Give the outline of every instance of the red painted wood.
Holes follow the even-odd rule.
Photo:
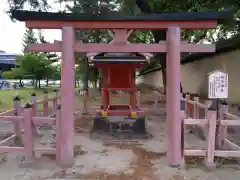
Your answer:
[[[111,110],[111,109],[115,110],[113,109],[124,109],[122,110],[130,109],[130,105],[122,104],[116,104],[112,105],[109,105],[109,109]]]
[[[173,26],[179,27],[185,29],[209,29],[214,28],[218,25],[216,20],[198,21],[160,21],[162,20],[156,21],[126,21],[111,21],[105,20],[107,21],[100,21],[102,22],[96,21],[25,21],[26,26],[27,28],[48,29],[60,29],[65,25],[67,24],[74,27],[76,29],[140,29],[150,30],[155,29],[166,29]]]
[[[132,52],[147,53],[162,52],[166,52],[166,43],[150,44],[98,44],[94,43],[88,44],[83,44],[79,41],[76,41],[74,47],[74,51],[77,52],[85,52],[89,53],[96,52],[113,52],[111,53],[120,52],[126,52],[130,53]],[[54,43],[34,44],[30,44],[26,47],[24,51],[29,52],[60,52],[62,51],[61,42],[56,42]],[[181,52],[215,52],[215,48],[214,45],[210,44],[195,44],[181,43],[181,47],[180,48]]]
[[[136,88],[102,88],[102,90],[111,91],[109,92],[114,91],[120,91],[129,92],[133,92],[137,91]]]
[[[135,72],[131,66],[132,65],[126,64],[106,64],[104,68],[103,66],[104,76],[104,87],[109,88],[132,88],[132,83],[136,83],[134,82],[133,82],[129,79],[129,75],[133,77],[133,73],[135,73]]]
[[[130,111],[132,110],[107,110],[107,114],[108,118],[110,116],[130,116],[131,112],[137,112],[137,116],[141,116],[145,113],[143,111],[135,110]],[[101,111],[97,111],[96,114],[97,116],[101,116]]]

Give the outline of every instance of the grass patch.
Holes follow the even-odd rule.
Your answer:
[[[0,109],[2,110],[11,109],[12,107],[12,101],[14,96],[19,95],[21,99],[21,104],[25,104],[27,102],[31,100],[31,94],[34,92],[36,94],[37,98],[37,100],[39,100],[43,99],[44,90],[48,90],[50,97],[52,91],[52,87],[41,89],[37,89],[28,87],[26,88],[16,89],[4,90],[0,91]]]
[[[54,87],[50,87],[46,88],[36,89],[32,87],[26,87],[24,88],[18,89],[4,90],[0,91],[0,111],[5,111],[3,110],[11,109],[13,105],[12,106],[12,101],[14,96],[19,95],[21,100],[21,104],[25,104],[30,101],[31,101],[31,94],[34,92],[36,95],[37,100],[43,100],[44,92],[46,89],[49,93],[49,97],[53,96],[52,95],[53,89],[57,89]],[[101,99],[100,94],[95,92],[93,89],[89,89],[89,93],[88,102],[90,106],[93,105],[93,106],[100,105]],[[82,96],[78,94],[75,98],[76,104],[76,109],[81,109],[83,101]],[[111,101],[109,101],[113,104],[120,104],[120,95],[118,94],[115,94],[111,95]],[[124,94],[123,97],[123,104],[129,104],[129,99],[128,95]],[[39,104],[37,108],[37,109],[42,110],[42,104]],[[49,102],[49,103],[49,108],[53,107],[51,102]]]

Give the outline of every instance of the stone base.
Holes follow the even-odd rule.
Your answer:
[[[210,162],[204,161],[204,165],[210,170],[212,170],[216,169],[216,164],[214,162]]]
[[[23,160],[19,166],[21,168],[35,168],[36,162],[35,164],[35,159],[31,161],[29,161]]]
[[[180,168],[180,164],[175,165],[171,164],[167,166],[170,166],[168,167],[175,168]]]
[[[87,112],[84,113],[83,111],[82,115],[89,115],[89,113]]]
[[[62,162],[57,161],[57,165],[62,169],[68,169],[73,167],[75,163],[74,159],[71,163],[65,164],[60,163]]]
[[[182,170],[186,169],[186,165],[185,158],[183,157],[180,163],[180,169],[184,169]]]

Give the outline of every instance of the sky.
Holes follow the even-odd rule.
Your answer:
[[[22,45],[22,41],[25,31],[25,23],[23,22],[12,22],[11,20],[6,13],[8,9],[8,7],[7,0],[0,0],[0,49],[9,53],[14,53],[21,54],[23,49]],[[46,40],[50,42],[52,42],[55,40],[61,40],[61,31],[59,30],[43,30],[43,34]],[[57,4],[53,5],[51,12],[52,11],[57,11],[60,9],[60,5]]]

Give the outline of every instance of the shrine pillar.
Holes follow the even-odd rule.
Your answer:
[[[181,157],[181,132],[180,109],[180,28],[178,27],[169,27],[167,31],[167,113],[168,135],[168,151],[167,149],[168,164],[173,167],[177,167],[180,165]]]
[[[60,127],[60,151],[59,149],[60,155],[59,160],[60,166],[65,167],[70,167],[73,165],[74,155],[74,122],[75,100],[75,57],[74,53],[75,37],[74,28],[70,26],[64,26],[62,29],[62,51],[61,74],[61,91],[60,89],[61,97],[61,112],[59,125]]]
[[[110,93],[108,89],[107,89],[109,86],[110,80],[109,73],[110,75],[109,69],[108,67],[104,67],[103,69],[102,67],[103,75],[103,87],[101,92],[102,102],[103,108],[106,110],[108,107],[110,103]]]
[[[129,94],[130,98],[129,96],[130,105],[132,109],[136,109],[136,91],[131,91]],[[131,86],[132,89],[136,89],[135,76],[134,77],[135,73],[135,69],[133,68],[131,68],[130,71],[129,75],[129,79]]]

